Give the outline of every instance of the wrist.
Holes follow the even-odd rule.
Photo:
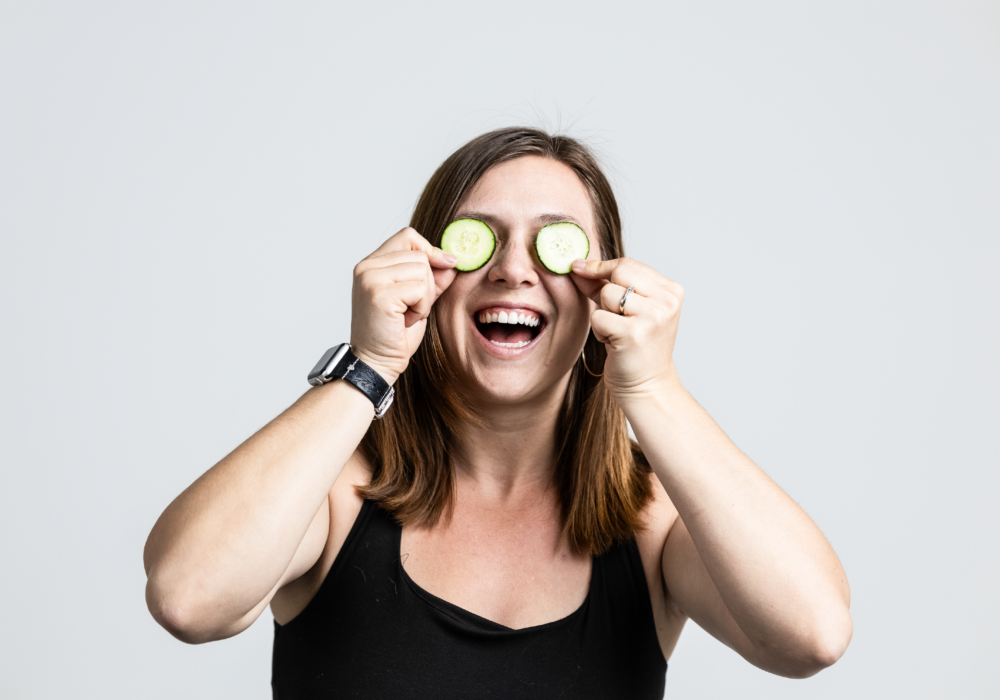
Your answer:
[[[640,411],[650,408],[665,408],[670,405],[683,402],[691,396],[682,385],[675,371],[667,375],[644,383],[615,398],[627,415],[634,410]]]
[[[393,367],[387,363],[381,362],[362,350],[352,347],[352,351],[355,356],[379,374],[388,385],[393,386],[397,380],[402,371]]]
[[[350,344],[342,343],[328,349],[307,377],[309,383],[315,386],[326,384],[339,380],[350,384],[369,399],[375,408],[375,419],[381,418],[392,404],[395,393],[393,386],[374,368],[356,354]]]

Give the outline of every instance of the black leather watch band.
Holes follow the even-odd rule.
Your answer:
[[[349,344],[345,343],[329,349],[314,368],[307,378],[311,385],[320,385],[338,378],[343,379],[354,386],[371,400],[375,408],[375,419],[381,418],[392,403],[394,396],[394,389],[373,369],[354,355]]]

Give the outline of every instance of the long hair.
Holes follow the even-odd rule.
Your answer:
[[[372,480],[358,491],[393,513],[399,523],[433,526],[450,507],[454,496],[454,473],[449,451],[463,424],[480,422],[455,388],[457,380],[445,356],[433,307],[422,343],[397,381],[395,404],[382,420],[373,423],[360,445],[373,468]],[[554,476],[566,533],[572,546],[598,555],[642,528],[640,513],[652,497],[650,468],[638,445],[628,437],[625,415],[600,379],[584,370],[582,357],[573,368],[557,426],[557,460]],[[500,163],[530,155],[553,159],[573,169],[589,191],[594,210],[602,260],[623,257],[621,223],[617,204],[609,183],[591,152],[579,142],[566,136],[553,136],[534,128],[505,128],[479,136],[457,150],[433,173],[416,206],[410,225],[437,246],[444,228],[453,218],[459,205],[487,170]],[[602,374],[607,352],[590,331],[584,349],[587,365],[594,374]]]

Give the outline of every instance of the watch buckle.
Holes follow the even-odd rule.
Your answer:
[[[376,420],[381,419],[391,405],[394,399],[394,393],[395,395],[394,387],[390,387],[389,390],[380,402],[376,408],[374,418]]]

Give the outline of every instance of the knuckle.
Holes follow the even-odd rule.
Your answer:
[[[640,346],[644,345],[648,342],[650,335],[649,329],[646,324],[638,323],[632,323],[630,329],[631,333],[630,334],[635,343]]]
[[[377,291],[379,287],[373,275],[366,272],[360,275],[358,279],[358,283],[361,289],[370,295]]]
[[[413,227],[408,226],[403,229],[406,233],[406,238],[411,241],[417,244],[422,248],[422,247],[429,242]]]

